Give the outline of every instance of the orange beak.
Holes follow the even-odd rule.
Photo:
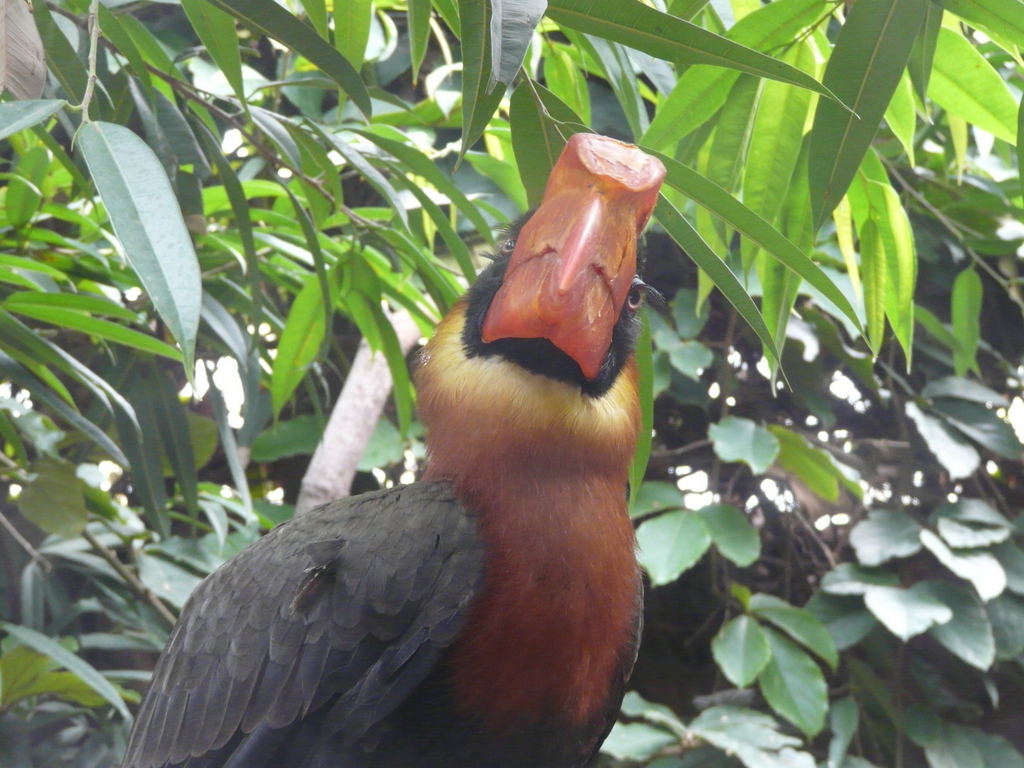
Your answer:
[[[596,379],[612,341],[612,334],[635,275],[637,241],[653,210],[666,171],[661,162],[631,145],[598,135],[577,133],[570,138],[550,175],[541,204],[521,230],[502,284],[488,311],[481,333],[485,344],[503,338],[546,338],[577,362],[586,379]]]

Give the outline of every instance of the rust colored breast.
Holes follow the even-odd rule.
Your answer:
[[[487,555],[486,585],[450,658],[457,698],[465,714],[480,715],[493,724],[554,716],[573,724],[585,724],[605,714],[610,690],[619,676],[635,637],[638,602],[638,572],[635,559],[633,528],[625,512],[624,489],[607,482],[573,478],[538,478],[533,493],[521,487],[515,498],[500,499],[500,510],[488,510],[480,519]]]

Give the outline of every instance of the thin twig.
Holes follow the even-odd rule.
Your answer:
[[[32,560],[43,566],[45,570],[50,570],[52,564],[28,542],[7,517],[0,513],[0,523],[14,539],[26,552],[30,556]]]
[[[114,552],[106,546],[87,529],[83,529],[82,536],[92,547],[122,578],[132,592],[148,602],[151,607],[172,627],[177,620],[174,615],[159,598],[155,595],[122,563]]]
[[[99,35],[99,24],[98,20],[99,6],[99,0],[92,0],[88,16],[88,30],[90,42],[90,47],[88,57],[88,78],[86,88],[81,105],[82,115],[81,120],[83,126],[90,121],[89,108],[94,92],[97,75],[97,54]]]

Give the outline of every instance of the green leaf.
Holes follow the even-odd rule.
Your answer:
[[[869,588],[865,594],[865,603],[868,608],[891,632],[904,641],[924,632],[934,625],[946,623],[952,619],[953,613],[952,609],[932,592],[930,583],[922,580],[906,590],[896,587],[876,586]]]
[[[931,381],[921,390],[921,394],[925,397],[934,399],[939,398],[956,398],[982,404],[988,406],[1009,407],[1010,403],[1005,396],[982,384],[966,378],[954,376],[948,376]]]
[[[753,614],[770,622],[786,632],[789,636],[806,647],[828,663],[834,671],[837,667],[839,659],[834,643],[826,628],[813,613],[805,609],[794,606],[781,599],[765,594],[755,594],[750,598],[749,609]]]
[[[22,100],[4,103],[0,104],[0,141],[18,132],[38,124],[45,120],[65,106],[67,102],[61,99],[47,99],[43,100]]]
[[[771,466],[779,452],[779,443],[775,436],[765,428],[748,419],[732,416],[727,416],[708,428],[708,434],[716,454],[723,462],[745,462],[756,476],[762,474]]]
[[[777,356],[774,340],[754,302],[736,277],[729,268],[700,236],[694,228],[668,200],[665,196],[661,195],[654,211],[655,218],[672,238],[709,277],[757,335],[770,353]]]
[[[1014,543],[1008,541],[991,548],[991,552],[995,555],[1006,572],[1007,576],[1007,588],[1018,594],[1024,594],[1024,552]]]
[[[96,337],[110,340],[120,344],[181,362],[182,356],[179,350],[153,337],[125,327],[116,323],[91,317],[74,310],[42,305],[16,303],[7,305],[10,310],[19,314]]]
[[[181,5],[200,40],[231,86],[240,102],[244,105],[246,101],[242,71],[242,62],[234,18],[223,10],[204,0],[181,0]]]
[[[387,418],[381,417],[373,431],[358,465],[360,471],[370,471],[375,468],[384,467],[395,464],[403,460],[403,455],[406,444],[398,430]]]
[[[50,151],[44,147],[33,147],[20,157],[11,176],[8,184],[6,198],[6,208],[7,220],[16,227],[20,228],[28,224],[36,213],[43,198],[42,187],[51,163]]]
[[[934,409],[960,432],[989,450],[1012,460],[1019,460],[1022,455],[1022,447],[1012,426],[998,416],[996,412],[980,404],[952,398],[939,398],[934,401]]]
[[[1009,539],[1012,529],[1011,522],[983,501],[979,499],[964,498],[953,503],[942,504],[932,513],[932,519],[936,524],[940,535],[952,547],[965,548],[989,546]]]
[[[822,730],[828,706],[828,695],[826,683],[820,669],[813,659],[794,643],[776,631],[770,628],[766,629],[773,656],[759,678],[760,688],[766,700],[773,709],[802,730],[808,737],[812,737]]]
[[[733,505],[713,504],[704,507],[698,511],[710,533],[713,542],[722,555],[740,567],[747,567],[757,560],[760,554],[760,539],[757,529],[752,525],[743,512]]]
[[[654,380],[650,312],[645,306],[641,311],[642,329],[636,344],[636,361],[638,369],[638,389],[641,413],[640,428],[630,472],[630,503],[634,502],[642,486],[651,450],[654,416],[653,392]]]
[[[842,766],[850,745],[858,730],[859,718],[859,708],[855,699],[851,696],[833,702],[829,712],[829,724],[834,736],[829,745],[827,766]]]
[[[17,625],[7,622],[0,622],[0,628],[25,645],[46,656],[79,678],[106,701],[112,705],[126,723],[132,723],[132,718],[122,698],[113,685],[86,661],[65,648],[58,642],[26,626]]]
[[[954,281],[951,299],[952,332],[957,342],[957,348],[953,350],[957,376],[962,376],[970,369],[980,376],[980,369],[977,362],[977,353],[981,337],[980,324],[980,315],[983,303],[983,290],[981,278],[972,267],[961,272]]]
[[[715,660],[724,675],[737,687],[746,687],[753,682],[769,662],[771,655],[767,634],[756,620],[746,615],[741,615],[726,623],[713,640],[711,646]]]
[[[861,329],[861,323],[848,299],[815,263],[768,222],[737,200],[725,190],[679,162],[660,153],[647,150],[662,161],[667,171],[665,183],[706,208],[767,252],[814,287],[837,306],[857,328]]]
[[[341,87],[353,101],[366,118],[372,115],[371,101],[365,85],[353,65],[314,31],[273,0],[204,0],[234,16],[251,29],[276,40],[295,51],[318,67]]]
[[[324,424],[322,418],[312,414],[305,414],[289,420],[281,420],[259,435],[252,446],[251,460],[259,463],[270,462],[296,455],[311,455],[315,450],[321,438]]]
[[[569,53],[561,46],[550,44],[544,51],[544,78],[547,87],[554,96],[575,114],[580,116],[580,122],[589,126],[591,117],[589,93],[584,75],[579,70]]]
[[[548,0],[492,0],[492,15],[490,23],[491,67],[488,89],[493,88],[496,82],[511,85],[519,71],[533,37],[534,30],[544,14]]]
[[[1008,660],[1017,658],[1024,650],[1024,601],[1019,596],[1005,593],[985,604],[984,608],[990,624],[995,644],[995,658],[999,660]]]
[[[860,597],[835,595],[819,592],[811,598],[806,605],[807,610],[811,611],[825,627],[838,650],[844,650],[858,644],[877,624],[877,620],[865,607]]]
[[[326,313],[319,279],[313,274],[308,279],[292,304],[283,330],[282,330],[272,371],[270,387],[274,414],[278,414],[290,398],[295,389],[305,376],[307,367],[316,358],[325,334]]]
[[[729,755],[734,755],[748,768],[779,768],[783,766],[802,767],[813,764],[813,758],[807,753],[793,750],[801,742],[793,736],[779,731],[779,723],[769,715],[751,710],[728,706],[715,706],[705,710],[690,723],[689,732]],[[723,765],[735,765],[734,761],[723,763],[719,761],[720,753],[709,756],[712,761],[692,764],[718,768]],[[686,755],[699,758],[696,750]]]
[[[68,97],[79,105],[84,97],[88,79],[88,73],[67,38],[57,25],[46,3],[34,3],[32,7],[37,27],[45,49],[47,66],[63,88]],[[98,100],[94,100],[90,110],[90,116],[99,117]]]
[[[779,425],[769,425],[768,429],[777,439],[779,446],[778,462],[783,469],[794,474],[807,485],[810,490],[825,499],[833,502],[839,499],[839,480],[844,477],[827,452],[813,447],[800,435]]]
[[[148,399],[153,411],[160,436],[162,454],[166,458],[169,472],[176,481],[187,510],[194,517],[199,516],[198,493],[197,460],[193,449],[187,411],[179,399],[175,384],[159,366],[153,366],[148,377]]]
[[[512,133],[512,142],[521,179],[526,190],[529,207],[534,208],[539,205],[545,189],[548,177],[566,143],[558,125],[542,113],[543,105],[537,103],[532,89],[541,86],[525,81],[514,90],[510,104],[510,121]]]
[[[944,27],[939,32],[932,73],[928,89],[928,96],[944,109],[1012,144],[1016,144],[1017,103],[1002,77],[971,43],[958,31]]]
[[[642,141],[645,145],[661,150],[688,134],[711,117],[725,103],[732,87],[739,75],[735,70],[697,64],[686,69],[669,95],[661,105]],[[766,52],[789,43],[821,19],[822,11],[819,0],[775,0],[741,19],[726,34],[726,38],[757,51]]]
[[[690,64],[711,64],[797,85],[830,97],[831,93],[813,78],[789,65],[708,31],[694,24],[656,10],[636,0],[550,0],[547,15],[561,25],[639,50],[658,58]]]
[[[1024,47],[1024,4],[1019,0],[943,0],[942,6],[984,32],[991,31],[1015,45]]]
[[[78,535],[88,522],[88,516],[83,495],[84,483],[76,477],[74,464],[53,457],[45,456],[30,464],[29,471],[36,477],[27,483],[16,500],[19,509],[25,517],[48,533],[53,533],[68,538]]]
[[[110,123],[90,122],[79,131],[78,143],[127,258],[160,315],[181,347],[186,374],[192,376],[195,345],[201,307],[201,280],[198,261],[172,189],[159,161],[147,145],[127,128]]]
[[[407,7],[407,13],[412,71],[412,78],[413,84],[417,84],[419,71],[425,56],[430,34],[430,26],[431,4],[430,0],[408,0]]]
[[[762,88],[751,132],[746,162],[743,168],[743,203],[769,223],[776,222],[786,197],[778,192],[790,187],[802,146],[804,126],[812,98],[811,92],[782,83],[766,82]],[[815,52],[810,43],[804,40],[788,51],[783,59],[811,76],[816,70]],[[752,263],[758,249],[746,241],[743,249],[745,270]]]
[[[674,484],[662,481],[645,481],[640,485],[639,489],[633,496],[630,514],[632,518],[642,517],[655,512],[671,509],[679,509],[683,507],[683,499],[682,494]]]
[[[938,536],[929,530],[922,530],[920,536],[922,543],[941,563],[958,576],[972,583],[983,601],[990,600],[1003,592],[1007,583],[1006,573],[996,558],[988,552],[968,551],[962,554],[953,552]]]
[[[932,71],[935,50],[939,32],[942,26],[943,9],[938,3],[928,3],[925,13],[925,17],[914,41],[908,65],[908,72],[917,95],[921,102],[927,104],[928,85]]]
[[[861,564],[868,566],[877,566],[894,558],[907,557],[917,553],[922,547],[919,534],[922,526],[900,510],[874,509],[868,513],[868,517],[857,524],[850,532],[850,543],[853,547]]]
[[[686,510],[680,510],[665,513],[643,522],[637,529],[637,542],[640,549],[639,561],[649,575],[654,586],[670,583],[695,564],[711,544],[711,537],[706,525],[697,513]]]
[[[930,628],[928,632],[949,650],[968,664],[983,671],[988,670],[994,661],[996,648],[992,628],[983,605],[974,591],[961,585],[947,582],[929,582],[932,593],[952,609],[952,618],[947,622]]]
[[[503,97],[505,89],[499,86],[487,91],[488,79],[485,74],[490,71],[490,4],[471,0],[459,0],[463,67],[462,82],[462,145],[460,151],[460,160],[479,139]]]
[[[954,480],[970,476],[980,465],[980,455],[974,447],[959,437],[943,420],[922,411],[915,402],[908,401],[905,406],[905,411],[914,423],[929,449]]]
[[[916,114],[913,87],[909,74],[906,70],[901,77],[900,81],[895,90],[885,114],[885,120],[893,134],[898,138],[903,147],[911,166],[915,165],[914,139],[916,127]]]
[[[347,0],[343,2],[336,2],[333,6],[335,45],[337,49],[351,64],[357,70],[362,67],[372,24],[373,8],[372,0]]]
[[[861,274],[867,324],[866,338],[869,342],[875,357],[878,353],[884,340],[885,322],[885,302],[888,274],[886,250],[874,219],[868,219],[860,231]]]
[[[929,0],[859,0],[851,9],[841,30],[825,71],[823,84],[835,93],[839,101],[849,106],[854,112],[848,112],[838,103],[828,100],[819,100],[810,139],[809,172],[811,199],[816,227],[820,227],[845,194],[876,132],[909,58],[914,39],[922,23]]]
[[[314,28],[323,39],[329,39],[329,33],[327,13],[327,9],[325,0],[301,0],[302,6],[306,13],[307,18]]]
[[[863,595],[876,586],[896,586],[900,581],[896,574],[872,568],[868,568],[851,563],[841,563],[823,577],[821,585],[824,592],[835,595]]]

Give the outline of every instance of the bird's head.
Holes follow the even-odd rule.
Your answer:
[[[636,275],[638,239],[654,208],[665,171],[661,162],[629,144],[590,134],[572,135],[552,171],[540,207],[510,231],[498,256],[441,324],[424,352],[418,375],[421,415],[431,432],[432,454],[436,454],[438,424],[447,412],[472,418],[476,408],[484,408],[520,425],[517,434],[540,434],[557,441],[558,425],[601,430],[600,418],[623,412],[615,429],[628,434],[629,454],[635,435],[636,387],[633,354],[638,328],[636,313],[643,300],[644,285]],[[479,417],[478,430],[499,432],[498,420]]]

